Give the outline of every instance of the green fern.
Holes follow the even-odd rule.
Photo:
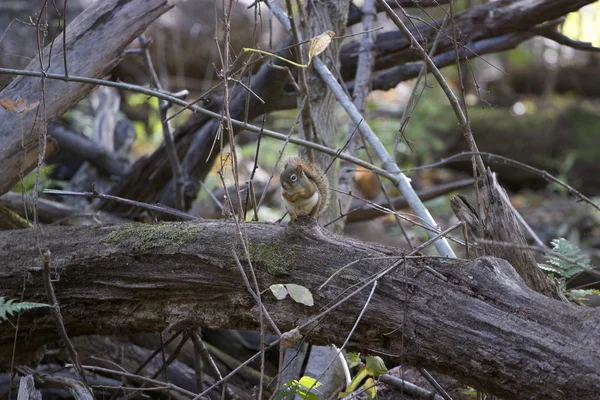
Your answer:
[[[584,270],[592,269],[594,267],[590,263],[590,259],[582,253],[578,246],[577,246],[563,238],[552,240],[553,251],[563,257],[560,258],[553,254],[547,254],[545,257],[548,264],[539,264],[540,267],[545,270],[554,274],[558,274],[565,278],[569,278]]]
[[[6,300],[5,297],[0,297],[0,323],[8,319],[8,316],[11,316],[18,312],[42,307],[50,307],[50,305],[41,303],[25,302],[17,303],[13,300]]]

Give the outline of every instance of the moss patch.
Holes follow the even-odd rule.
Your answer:
[[[27,220],[24,219],[6,207],[0,204],[0,226],[3,230],[18,229],[22,229],[30,227],[30,225]]]
[[[105,238],[99,242],[105,245],[119,245],[123,243],[131,243],[133,240],[133,249],[139,251],[144,251],[154,247],[163,247],[171,245],[175,246],[179,246],[195,239],[200,231],[198,226],[188,223],[169,223],[147,224],[137,224],[128,224],[112,232]]]
[[[262,243],[257,245],[253,244],[249,244],[249,249],[251,260],[254,262],[258,262],[264,265],[269,273],[273,275],[287,275],[291,264],[294,258],[294,254],[284,242],[279,240],[273,240],[266,243]]]

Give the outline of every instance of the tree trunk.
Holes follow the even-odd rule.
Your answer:
[[[412,257],[379,280],[375,293],[349,344],[351,349],[385,356],[393,360],[438,371],[492,394],[508,398],[579,399],[596,397],[600,391],[600,338],[597,334],[600,311],[559,302],[531,291],[505,260],[484,257],[473,261]],[[45,227],[43,232],[27,230],[0,232],[0,295],[16,300],[24,289],[24,301],[46,302],[40,250],[50,249],[53,284],[60,303],[67,331],[71,336],[159,330],[194,325],[225,329],[258,329],[258,307],[244,285],[231,254],[234,248],[246,266],[234,222],[201,222],[95,228]],[[316,300],[313,309],[288,300],[276,301],[268,291],[262,296],[265,306],[282,332],[293,329],[362,286],[362,290],[330,311],[325,317],[301,330],[312,344],[342,343],[366,302],[371,285],[363,281],[404,257],[404,251],[339,237],[317,227],[309,217],[283,228],[278,225],[255,223],[244,226],[252,261],[261,290],[274,283],[296,283],[308,287]],[[55,325],[45,308],[22,313],[17,340],[17,363],[29,362],[41,345],[57,338]],[[10,362],[15,326],[0,324],[0,359],[5,369]],[[317,287],[343,266],[357,259],[320,291]]]

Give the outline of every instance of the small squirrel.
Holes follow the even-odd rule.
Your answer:
[[[303,216],[308,215],[314,217],[318,216],[327,206],[329,194],[329,183],[325,174],[317,165],[297,157],[294,157],[287,160],[283,171],[280,177],[282,189],[282,196],[285,201],[285,206],[293,221],[299,216]]]

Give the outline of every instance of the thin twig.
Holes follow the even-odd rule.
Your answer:
[[[69,356],[79,377],[92,397],[94,397],[93,392],[90,388],[78,355],[67,333],[63,320],[58,302],[51,282],[50,261],[51,254],[49,250],[45,250],[42,255],[43,260],[44,284],[50,306],[50,312],[57,327],[58,332],[69,354]]]
[[[164,205],[153,205],[146,203],[140,202],[111,195],[99,193],[94,190],[91,192],[79,192],[50,189],[44,189],[43,194],[49,194],[71,196],[77,196],[91,198],[99,198],[118,202],[141,208],[146,209],[179,217],[185,220],[201,220],[203,218],[189,214]]]
[[[63,63],[64,65],[65,77],[69,77],[67,58],[67,47],[66,43],[67,35],[67,4],[68,0],[64,0],[63,7],[63,42]]]
[[[450,396],[428,371],[423,368],[418,368],[419,371],[422,375],[436,390],[442,397],[443,399],[448,400],[453,400]]]
[[[189,334],[184,334],[180,340],[176,348],[172,351],[167,360],[163,360],[163,364],[159,370],[155,371],[151,377],[151,379],[155,379],[163,372],[165,372],[165,381],[167,377],[166,373],[168,366],[172,364],[175,360],[179,354],[181,350],[189,338]],[[161,348],[164,352],[165,347],[162,343]],[[170,382],[165,382],[168,383]]]
[[[343,89],[319,57],[313,58],[313,64],[317,72],[322,79],[332,92],[353,121],[358,125],[361,133],[374,149],[377,156],[381,161],[384,168],[387,171],[393,176],[392,180],[401,192],[407,199],[413,210],[418,216],[433,226],[437,226],[436,222],[416,194],[408,179],[399,169],[393,157],[391,157],[377,136],[372,130],[367,123],[361,123],[363,117],[354,105]],[[272,11],[288,32],[292,30],[287,15],[278,2],[269,0],[269,4]],[[438,252],[442,255],[454,258],[456,257],[452,249],[444,237],[435,243]]]
[[[320,380],[335,361],[339,359],[362,318],[368,306],[369,305],[377,287],[377,282],[379,281],[374,281],[372,287],[371,291],[365,302],[356,320],[342,345],[338,350],[336,356],[332,358],[323,371],[316,379],[314,384],[320,381]],[[314,385],[309,388],[307,393],[311,391]]]
[[[145,367],[147,365],[161,352],[163,348],[169,344],[174,340],[180,335],[183,333],[183,329],[179,331],[175,332],[171,337],[162,343],[160,347],[147,357],[145,361],[137,367],[134,373],[136,375],[141,373]]]
[[[245,284],[249,292],[254,298],[256,300],[259,311],[260,342],[261,362],[259,384],[259,390],[258,399],[262,399],[265,368],[265,361],[264,338],[265,333],[264,326],[264,319],[266,315],[269,321],[274,328],[277,329],[277,327],[268,314],[267,310],[264,307],[254,273],[253,274],[257,292],[255,293],[251,286],[235,250],[236,249],[232,249],[232,253]],[[252,264],[249,269],[253,270]]]
[[[207,398],[182,388],[173,384],[160,381],[144,377],[144,376],[129,373],[124,371],[114,370],[96,366],[83,365],[82,368],[93,372],[99,372],[121,376],[135,380],[137,380],[151,384],[157,387],[166,387],[170,390],[176,391],[184,395],[198,399],[207,400]]]
[[[478,155],[485,157],[487,162],[503,164],[511,166],[525,170],[539,176],[545,180],[559,185],[566,189],[572,195],[591,206],[600,212],[600,206],[583,194],[546,171],[533,167],[529,165],[507,157],[487,152],[477,152]],[[462,152],[436,162],[408,169],[403,170],[403,172],[411,172],[440,166],[450,162],[454,162],[463,161],[464,157],[474,154],[471,152]]]
[[[388,374],[386,374],[379,377],[379,381],[387,385],[392,387],[396,390],[415,397],[419,399],[440,400],[444,398],[432,392],[407,381]]]
[[[17,314],[17,318],[15,326],[15,334],[13,342],[12,350],[11,355],[11,364],[9,378],[8,399],[12,399],[11,395],[12,391],[13,378],[14,374],[15,364],[16,349],[19,330],[20,322],[21,310],[19,310]],[[20,300],[21,304],[24,300],[25,290],[27,275],[23,274],[23,285]]]
[[[366,100],[372,86],[372,81],[371,81],[375,59],[374,50],[374,35],[367,34],[361,37],[355,77],[355,83],[353,93],[353,101],[359,112],[364,113]],[[341,190],[351,191],[355,181],[355,173],[356,169],[351,163],[341,162],[338,180],[338,188]],[[374,0],[364,0],[361,10],[363,15],[362,19],[363,29],[366,31],[370,31],[376,17],[376,10]],[[346,136],[348,145],[348,154],[356,155],[358,148],[358,137],[355,138],[354,135],[358,128],[357,124],[350,120],[347,126]],[[338,198],[340,206],[340,215],[346,214],[351,205],[351,199],[345,198]]]
[[[206,185],[202,180],[199,180],[199,185],[200,183],[201,188],[205,190],[209,196],[215,203],[219,208],[222,212],[223,210],[223,205],[218,199],[215,195]]]
[[[176,97],[170,93],[132,84],[71,75],[69,78],[70,81],[118,88],[159,98],[181,106],[187,106],[194,111],[219,120],[228,119],[222,115],[198,106],[190,104]],[[325,154],[336,156],[336,150],[323,145],[298,138],[292,137],[288,139],[286,135],[267,129],[263,129],[262,134],[268,137],[280,140],[287,140],[291,143],[311,148]],[[395,178],[393,174],[383,169],[345,153],[341,153],[338,157],[364,167],[375,173],[394,181]],[[16,75],[38,77],[42,76],[42,72],[16,69],[0,68],[0,74]],[[231,119],[232,125],[238,128],[257,133],[261,132],[261,128],[257,126],[241,121],[235,119]],[[64,75],[50,73],[46,73],[45,78],[51,79],[67,81]]]
[[[415,81],[407,102],[400,120],[400,126],[393,145],[392,155],[396,155],[398,146],[403,135],[411,115],[416,107],[418,100],[417,94],[421,79],[427,75],[427,64],[425,61]],[[432,58],[436,51],[441,39],[443,30],[446,24],[448,17],[447,13],[436,36],[429,52],[429,56]]]
[[[201,339],[200,328],[196,328],[198,329],[191,332],[190,337],[192,341],[194,349],[194,367],[195,375],[196,379],[197,391],[200,392],[204,390],[204,372],[203,359],[202,355],[203,351],[201,344],[200,346]]]
[[[349,193],[341,192],[336,189],[332,189],[332,190],[342,194],[350,196],[381,212],[384,214],[391,214],[397,216],[403,220],[411,223],[424,229],[432,234],[436,234],[440,233],[440,229],[435,227],[431,227],[428,223],[422,220],[419,216],[407,213],[395,212],[388,208],[381,205],[360,197],[350,192]],[[461,245],[465,245],[463,241],[451,237],[447,237],[452,241]],[[420,221],[415,221],[412,217],[417,219]]]
[[[226,380],[224,380],[220,371],[217,365],[209,351],[206,347],[200,335],[196,332],[192,332],[191,337],[195,348],[200,351],[203,356],[208,360],[210,367],[215,377],[215,387],[222,384],[224,389],[226,386]],[[207,393],[209,390],[205,390],[204,392],[194,398],[198,399],[203,393]]]
[[[546,247],[541,247],[525,245],[521,245],[510,242],[506,242],[490,240],[482,239],[476,239],[475,245],[481,244],[494,245],[494,246],[507,247],[518,249],[534,251],[540,253],[545,254],[549,254],[561,260],[566,262],[577,266],[583,269],[590,269],[590,266],[582,263],[578,260],[569,258],[556,251],[549,249]]]
[[[415,38],[412,33],[401,19],[394,12],[390,6],[383,0],[376,0],[385,11],[402,33],[407,38],[411,41],[411,46],[426,62],[429,69],[436,79],[447,97],[457,117],[460,126],[472,152],[479,152],[474,140],[468,120],[460,105],[458,100],[450,87],[443,77],[440,71],[421,45]],[[480,157],[475,156],[475,160],[479,174],[485,175],[485,167]],[[406,17],[406,13],[402,7],[399,8]]]
[[[185,211],[184,196],[184,181],[183,172],[174,141],[168,117],[168,110],[172,105],[171,101],[161,100],[159,106],[159,112],[162,123],[163,138],[173,176],[175,181],[176,191],[176,208],[182,211]],[[156,89],[162,91],[163,89],[150,56],[149,47],[152,41],[145,38],[143,34],[139,36],[140,49],[152,83]],[[187,89],[177,94],[172,95],[183,100],[188,94]]]
[[[379,185],[390,209],[395,213],[396,213],[396,209],[392,201],[384,184],[379,176],[375,175],[377,179]],[[401,231],[406,241],[411,249],[415,248],[414,247],[412,242],[398,215],[394,213],[395,220]],[[361,137],[366,152],[370,162],[373,162],[372,156],[367,145],[364,137]]]
[[[262,136],[262,130],[264,129],[264,125],[266,121],[266,115],[263,115],[261,126],[261,131],[258,136],[256,147],[256,151],[254,159],[254,163],[248,184],[249,188],[247,195],[246,204],[244,208],[245,211],[244,216],[245,220],[248,200],[251,199],[253,208],[254,214],[252,221],[258,221],[258,207],[256,201],[256,196],[254,188],[254,178],[256,171],[258,168],[258,160],[261,142]],[[268,188],[268,182],[267,185]]]
[[[251,288],[250,283],[237,254],[233,248],[232,253],[234,259],[243,279],[246,286],[249,292],[257,303],[260,309],[261,308],[265,315],[269,323],[277,335],[281,337],[282,333],[274,322],[265,308],[260,298],[260,293],[261,292],[257,293]]]

